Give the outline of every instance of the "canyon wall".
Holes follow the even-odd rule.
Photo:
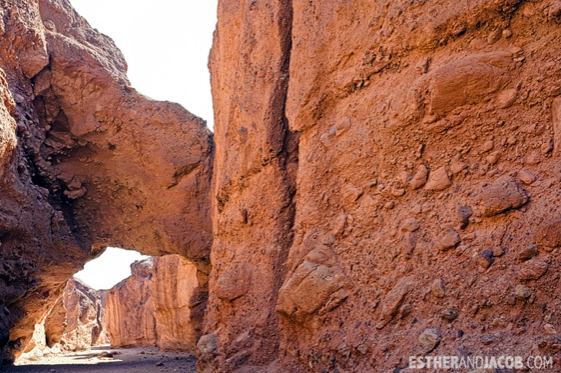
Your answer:
[[[106,324],[105,307],[102,302],[100,292],[92,288],[75,278],[71,278],[68,282],[63,297],[55,306],[45,320],[45,332],[47,345],[50,347],[57,343],[61,343],[61,349],[67,351],[76,351],[87,350],[94,346],[108,343]],[[60,325],[64,325],[64,329],[60,332]]]
[[[153,275],[153,259],[149,258],[141,261],[134,262],[131,266],[132,275],[109,290],[106,300],[106,315],[107,327],[112,347],[154,346],[156,339],[156,327],[154,315],[154,304],[152,299]]]
[[[199,342],[199,371],[266,372],[405,371],[410,357],[429,354],[448,355],[553,355],[557,365],[560,348],[559,290],[560,232],[559,200],[561,131],[560,2],[507,0],[409,1],[370,1],[280,0],[246,1],[220,0],[219,19],[210,63],[216,117],[215,140],[217,145],[212,196],[214,235],[209,303],[204,335]]]
[[[20,359],[36,360],[45,355],[71,351],[82,351],[91,349],[91,347],[109,343],[106,327],[105,316],[105,307],[102,301],[100,292],[90,287],[79,280],[71,278],[66,285],[64,293],[44,320],[39,324],[35,325],[35,331],[31,340],[26,347]]]
[[[207,276],[196,268],[194,264],[179,255],[168,255],[160,257],[154,257],[154,272],[152,288],[152,298],[154,305],[154,316],[156,324],[156,344],[160,349],[170,351],[183,351],[195,353],[197,341],[201,334],[207,296]]]
[[[100,255],[108,245],[134,249],[149,255],[179,253],[194,262],[202,273],[208,273],[211,232],[209,192],[214,144],[206,123],[176,104],[151,100],[133,89],[126,76],[127,65],[120,51],[108,37],[91,28],[72,8],[67,0],[14,0],[0,3],[0,258],[0,360],[7,363],[23,351],[31,339],[35,325],[43,319],[63,292],[66,281],[88,261]]]
[[[191,262],[179,255],[168,255],[144,260],[131,265],[132,275],[111,289],[107,293],[106,304],[107,326],[112,347],[127,347],[156,346],[163,350],[185,351],[195,354],[197,341],[201,331],[206,299],[206,276]]]

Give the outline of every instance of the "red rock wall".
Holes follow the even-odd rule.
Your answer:
[[[136,262],[131,265],[132,275],[109,290],[106,300],[106,313],[107,327],[112,347],[124,347],[155,346],[156,338],[156,322],[154,316],[154,305],[152,297],[153,279],[153,262],[151,258]]]
[[[131,267],[133,275],[109,290],[106,300],[107,327],[110,337],[111,346],[118,347],[156,346],[163,350],[182,351],[195,353],[197,341],[200,335],[206,302],[206,276],[190,261],[179,255],[168,255],[148,259],[141,262],[135,262]]]
[[[213,214],[214,240],[211,257],[213,266],[210,281],[210,295],[206,323],[208,331],[213,331],[198,344],[203,352],[199,355],[199,365],[203,367],[212,360],[217,352],[213,346],[217,343],[223,348],[220,352],[221,369],[229,370],[248,361],[261,366],[279,353],[278,315],[274,310],[277,300],[277,294],[286,272],[285,262],[292,239],[294,182],[298,161],[298,137],[289,131],[284,108],[288,86],[291,10],[290,4],[280,1],[271,1],[264,5],[245,2],[222,1],[218,13],[219,22],[210,61],[215,112],[216,159],[213,186]],[[261,351],[255,355],[249,351]]]
[[[201,275],[194,264],[179,255],[168,255],[154,258],[154,274],[152,284],[152,299],[154,303],[154,316],[156,324],[156,345],[163,350],[196,352],[197,339],[200,335],[204,313],[204,304],[201,300],[199,282]]]
[[[411,354],[457,355],[459,351],[488,355],[498,350],[516,354],[557,354],[561,321],[557,315],[559,245],[558,185],[561,180],[559,161],[559,40],[559,1],[343,1],[220,1],[219,5],[219,22],[210,62],[216,115],[215,137],[217,144],[213,193],[215,242],[213,248],[209,311],[200,345],[200,371],[235,371],[239,368],[273,371],[390,371],[406,367]],[[290,181],[291,168],[278,161],[293,156],[278,130],[299,134],[296,184]],[[295,205],[294,224],[282,214]],[[288,96],[274,94],[288,85]]]
[[[105,316],[105,308],[99,292],[78,280],[72,277],[68,282],[63,293],[53,308],[42,322],[36,325],[32,340],[26,347],[20,359],[36,360],[45,355],[59,354],[63,351],[83,351],[88,350],[95,346],[108,343]]]

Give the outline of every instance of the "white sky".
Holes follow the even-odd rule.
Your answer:
[[[124,250],[110,247],[98,258],[87,263],[82,271],[78,272],[75,276],[95,289],[107,289],[111,288],[125,278],[131,275],[130,265],[137,260],[148,258],[135,251]]]
[[[209,127],[213,129],[213,114],[209,74],[207,64],[212,41],[212,37],[216,24],[217,0],[69,0],[73,6],[92,26],[113,39],[124,55],[129,67],[128,74],[133,87],[151,98],[179,103],[192,113],[206,120]]]
[[[216,22],[217,0],[69,0],[75,9],[95,28],[112,38],[123,53],[128,64],[128,76],[133,86],[142,93],[155,99],[175,102],[179,103],[192,113],[206,120],[209,128],[213,128],[213,113],[209,74],[207,64]],[[96,289],[105,289],[110,288],[131,274],[129,265],[142,257],[138,252],[109,248],[97,259],[88,263],[83,270],[75,276]]]

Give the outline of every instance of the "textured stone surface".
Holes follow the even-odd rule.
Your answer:
[[[105,318],[105,308],[99,292],[93,289],[75,278],[71,278],[67,283],[64,292],[44,320],[39,324],[35,325],[35,331],[30,343],[26,347],[20,359],[35,360],[45,355],[58,354],[62,352],[69,352],[89,350],[92,346],[96,346],[108,343],[108,339]]]
[[[156,346],[156,321],[154,315],[154,304],[152,296],[153,282],[153,258],[132,263],[131,268],[132,275],[109,290],[106,300],[106,311],[107,327],[112,347]]]
[[[216,118],[216,153],[213,196],[214,238],[209,306],[199,364],[201,372],[228,371],[306,372],[337,371],[391,372],[405,369],[404,359],[421,351],[453,356],[460,350],[475,354],[492,354],[494,345],[521,355],[533,350],[546,322],[558,331],[558,240],[560,111],[559,22],[558,1],[480,0],[436,1],[244,1],[222,0],[219,5],[219,21],[210,62]],[[522,261],[517,254],[532,244],[539,248],[529,260]],[[297,152],[284,139],[280,132],[298,134]],[[533,295],[521,302],[517,285],[525,285]],[[251,274],[249,287],[239,276],[244,265]],[[324,247],[330,262],[316,252]],[[414,217],[419,224],[403,223]],[[334,296],[342,288],[346,296]]]
[[[156,346],[163,350],[180,351],[195,353],[198,337],[200,336],[206,303],[207,293],[207,276],[203,273],[190,261],[179,255],[166,255],[134,263],[131,267],[132,275],[108,291],[106,302],[107,326],[110,336],[111,347],[120,347]]]
[[[1,293],[0,343],[15,351],[29,341],[34,324],[58,298],[60,286],[78,267],[110,243],[153,254],[178,253],[195,263],[203,300],[207,273],[209,297],[198,355],[200,372],[242,372],[399,371],[407,365],[403,358],[419,353],[493,355],[497,346],[513,355],[559,352],[559,241],[558,237],[561,127],[560,8],[558,0],[350,1],[302,0],[220,1],[216,34],[210,63],[216,120],[212,189],[209,183],[213,144],[202,122],[172,104],[150,102],[126,85],[124,60],[109,40],[93,31],[61,0],[41,0],[38,5],[18,0],[2,6],[0,49],[3,71],[0,110],[1,219],[2,240]],[[211,273],[207,255],[212,238]]]
[[[152,281],[152,299],[154,303],[154,315],[156,323],[156,345],[161,349],[171,351],[185,351],[195,354],[197,341],[201,331],[205,305],[203,301],[206,297],[206,276],[199,273],[195,265],[179,255],[168,255],[154,258],[154,273]]]
[[[42,320],[61,294],[67,280],[87,262],[101,254],[107,245],[139,250],[145,254],[180,253],[197,264],[198,268],[207,273],[211,241],[210,204],[209,196],[213,147],[212,135],[203,121],[176,104],[154,101],[136,92],[126,78],[127,65],[120,51],[108,37],[91,28],[71,7],[67,0],[16,0],[0,3],[0,258],[0,348],[3,360],[8,361],[22,352],[32,337],[34,325]]]

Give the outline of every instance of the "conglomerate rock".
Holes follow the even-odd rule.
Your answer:
[[[407,371],[410,356],[429,353],[440,355],[519,355],[558,354],[561,323],[559,315],[559,186],[561,182],[561,51],[561,2],[554,0],[365,1],[287,0],[240,1],[223,0],[219,3],[218,24],[210,63],[214,101],[216,153],[212,202],[214,235],[208,309],[203,336],[198,343],[200,372],[378,372]]]
[[[193,261],[200,270],[207,273],[211,235],[209,192],[214,144],[211,134],[203,121],[176,104],[153,101],[132,89],[126,77],[127,65],[121,53],[108,37],[91,28],[72,8],[67,0],[13,0],[0,3],[0,349],[3,361],[10,361],[21,353],[31,339],[35,325],[43,319],[63,292],[66,281],[88,261],[100,255],[108,245],[134,249],[149,255],[178,253]]]

